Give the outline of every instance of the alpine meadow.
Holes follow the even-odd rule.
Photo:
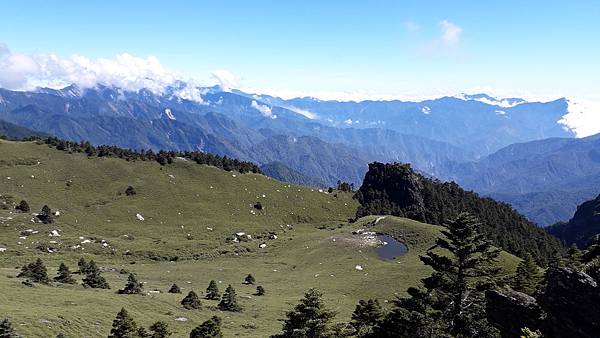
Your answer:
[[[152,1],[144,2],[7,0],[2,6],[0,45],[0,338],[91,338],[211,338],[244,337],[299,338],[600,338],[600,86],[600,47],[592,43],[600,31],[600,5],[594,1],[521,2],[321,1]]]

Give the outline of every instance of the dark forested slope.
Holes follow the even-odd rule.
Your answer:
[[[462,212],[469,212],[479,218],[484,225],[483,231],[500,247],[510,252],[521,256],[527,252],[532,254],[540,263],[544,264],[557,252],[563,250],[558,240],[542,230],[512,209],[509,205],[498,202],[490,198],[483,198],[473,192],[465,191],[454,182],[445,183],[425,177],[417,173],[407,164],[386,164],[374,162],[369,165],[369,170],[365,176],[363,183],[356,196],[361,205],[357,212],[357,217],[373,214],[388,214],[405,217],[432,224],[442,224],[446,219],[455,217]]]

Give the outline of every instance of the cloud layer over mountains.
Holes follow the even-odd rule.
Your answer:
[[[93,59],[80,55],[72,55],[68,57],[61,57],[54,54],[31,54],[13,53],[5,44],[0,44],[0,87],[15,90],[31,90],[39,87],[62,88],[73,83],[82,88],[89,88],[99,84],[121,88],[128,91],[138,91],[144,88],[158,94],[179,81],[184,84],[176,93],[179,97],[203,103],[202,92],[199,88],[200,83],[193,79],[184,79],[182,75],[165,67],[156,56],[139,57],[126,53],[119,54],[112,58],[101,58]],[[213,72],[210,79],[201,85],[218,84],[225,92],[234,89],[241,89],[247,92],[261,93],[284,97],[297,96],[314,96],[329,99],[333,97],[341,101],[376,99],[394,100],[393,99],[407,100],[407,95],[385,95],[364,91],[356,93],[340,92],[336,93],[310,93],[313,95],[287,91],[252,88],[242,84],[239,77],[223,68]],[[579,138],[600,132],[600,104],[595,100],[584,100],[569,97],[569,109],[567,114],[557,122],[576,133]],[[461,28],[449,22],[442,22],[443,40],[449,44],[457,43],[461,33]],[[269,107],[257,103],[255,109],[259,110],[265,117],[275,118]],[[442,91],[435,97],[452,96],[449,92]],[[314,112],[310,114],[309,118],[315,118]],[[429,98],[423,95],[421,99]],[[498,101],[500,107],[502,101]]]

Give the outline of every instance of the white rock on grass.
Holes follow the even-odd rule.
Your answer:
[[[261,249],[266,247],[268,245],[266,243],[262,243],[259,245],[259,249],[260,247]]]
[[[361,271],[363,270],[363,267],[360,265],[356,265],[355,268],[356,270]]]
[[[59,237],[61,236],[58,231],[59,230],[53,229],[55,230],[51,230],[49,233],[49,236],[52,237]]]
[[[3,247],[0,247],[0,252],[2,252],[3,254],[3,252],[7,251],[7,248]]]
[[[184,317],[178,317],[174,319],[176,320],[175,321],[185,322],[188,321],[188,318]]]
[[[136,217],[139,221],[143,221],[146,219],[139,213],[138,214],[137,212]]]

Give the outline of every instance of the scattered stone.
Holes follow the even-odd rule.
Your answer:
[[[356,270],[361,271],[363,270],[363,267],[360,265],[356,265],[355,268]]]
[[[174,319],[176,320],[175,321],[185,322],[188,321],[188,318],[184,317],[178,317]]]
[[[138,214],[137,212],[136,217],[139,221],[143,221],[146,219],[139,213]]]

